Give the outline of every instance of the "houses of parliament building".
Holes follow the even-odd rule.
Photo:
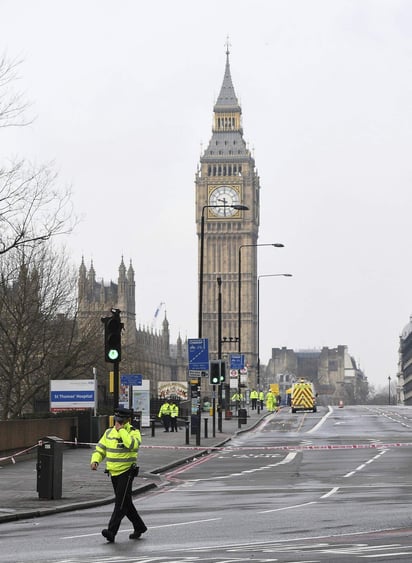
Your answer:
[[[136,326],[135,274],[131,262],[127,270],[122,257],[119,268],[117,283],[111,282],[106,286],[103,280],[97,281],[93,262],[87,270],[83,260],[79,270],[78,283],[78,313],[80,325],[93,319],[99,324],[101,317],[109,314],[112,308],[120,309],[124,330],[122,336],[122,352],[121,373],[128,374],[141,374],[152,383],[151,393],[157,395],[157,381],[181,381],[186,380],[187,367],[187,354],[186,345],[179,336],[175,344],[170,343],[169,323],[165,312],[161,330],[157,331],[145,326]],[[102,338],[102,352],[103,350],[103,336]]]

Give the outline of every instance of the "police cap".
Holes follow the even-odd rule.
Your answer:
[[[116,409],[114,413],[115,419],[125,420],[131,418],[132,414],[130,409],[120,407]]]

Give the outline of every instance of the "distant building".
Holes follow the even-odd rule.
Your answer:
[[[397,399],[399,404],[412,405],[412,314],[408,323],[404,328],[400,336],[399,354],[399,358],[397,380]]]
[[[337,404],[341,400],[349,404],[360,404],[366,401],[368,390],[367,379],[357,365],[353,357],[348,353],[347,346],[340,345],[335,348],[324,347],[320,349],[298,350],[289,349],[285,347],[272,349],[272,356],[265,370],[264,381],[266,388],[271,383],[279,383],[280,393],[284,398],[287,390],[298,378],[304,378],[313,382],[321,404]]]
[[[166,314],[162,323],[162,328],[160,332],[144,326],[136,327],[136,311],[134,270],[131,263],[127,270],[122,257],[120,265],[117,284],[111,281],[106,286],[103,280],[96,282],[96,274],[92,262],[88,272],[83,259],[79,270],[78,285],[78,313],[80,330],[82,324],[95,321],[101,325],[101,317],[109,315],[112,308],[118,308],[121,312],[121,319],[124,324],[124,331],[122,337],[122,352],[121,373],[142,374],[144,379],[149,379],[151,383],[151,394],[156,395],[158,381],[187,381],[187,342],[183,343],[180,334],[175,345],[170,344],[169,324]],[[111,368],[107,363],[107,373]],[[102,341],[102,355],[103,353],[103,339]]]

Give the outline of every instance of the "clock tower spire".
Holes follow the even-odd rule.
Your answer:
[[[213,109],[212,135],[208,145],[201,157],[195,180],[196,190],[196,219],[199,242],[199,289],[202,282],[200,315],[201,336],[209,339],[210,358],[216,358],[219,347],[218,338],[218,276],[222,281],[221,289],[222,301],[222,339],[233,342],[222,345],[222,355],[237,353],[238,327],[238,257],[240,247],[247,246],[242,253],[241,289],[242,309],[241,340],[241,352],[251,368],[252,378],[257,361],[257,269],[256,248],[259,226],[259,181],[253,157],[244,141],[241,117],[242,111],[234,88],[231,73],[229,44],[227,40],[226,47],[226,62],[222,85]],[[202,246],[202,214],[203,218],[203,266],[200,262]],[[241,210],[238,206],[245,206],[248,210]]]

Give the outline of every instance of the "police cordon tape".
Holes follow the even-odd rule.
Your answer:
[[[340,450],[369,449],[388,449],[400,447],[412,447],[412,443],[407,442],[403,443],[399,442],[395,443],[379,443],[376,442],[368,444],[341,444],[307,445],[289,445],[267,446],[229,446],[225,445],[221,446],[192,446],[188,445],[184,446],[152,445],[141,445],[139,449],[184,450],[191,451],[214,452],[218,451],[222,452],[245,451],[317,451]],[[15,458],[28,453],[34,449],[42,445],[41,439],[37,444],[8,456],[0,457],[0,463],[6,461],[10,461],[15,464],[16,462]],[[95,447],[96,443],[64,441],[62,443],[69,446],[84,446]]]
[[[11,461],[14,465],[16,462],[15,458],[17,457],[28,453],[39,446],[39,443],[28,448],[5,457],[0,457],[0,462],[7,461]]]

